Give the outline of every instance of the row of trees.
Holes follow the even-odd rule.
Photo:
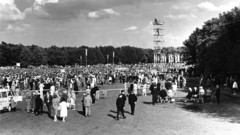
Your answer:
[[[240,73],[239,66],[240,68],[240,11],[240,7],[236,7],[230,11],[226,13],[220,14],[218,18],[213,18],[205,22],[201,29],[197,27],[195,30],[184,43],[185,48],[184,49],[185,55],[186,53],[186,58],[187,64],[195,65],[199,73]]]
[[[103,63],[113,63],[113,52],[115,53],[114,62],[115,63],[133,64],[141,62],[144,63],[153,63],[153,49],[145,49],[128,46],[124,46],[115,48],[112,46],[101,46],[92,48],[84,46],[78,47],[62,47],[52,46],[48,48],[43,48],[35,45],[29,46],[25,46],[21,44],[14,44],[3,42],[0,45],[0,66],[10,66],[14,65],[20,61],[22,67],[26,67],[30,65],[38,66],[41,65],[71,65],[80,64],[85,65],[86,62],[85,49],[88,49],[87,62],[89,65]],[[171,52],[178,50],[171,47],[169,48],[165,48],[166,51]]]

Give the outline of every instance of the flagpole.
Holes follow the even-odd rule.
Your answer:
[[[113,52],[113,65],[114,63],[115,52]]]
[[[85,56],[86,60],[86,68],[87,66],[87,49],[85,49],[85,53],[86,57]]]

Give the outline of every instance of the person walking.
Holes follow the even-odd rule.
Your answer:
[[[55,93],[53,96],[52,105],[54,112],[54,121],[57,122],[58,109],[59,105],[59,99],[57,95]]]
[[[90,94],[91,93],[92,102],[94,105],[96,98],[96,92],[100,89],[96,86],[94,86],[91,90]]]
[[[85,111],[84,100],[86,96],[86,93],[83,93],[83,97],[81,103],[82,101],[82,113],[85,117]]]
[[[26,105],[27,103],[26,107],[27,113],[30,113],[31,107],[31,100],[32,96],[30,95],[32,95],[30,91],[28,93],[27,91],[26,98]]]
[[[85,115],[85,117],[89,116],[90,117],[91,116],[91,112],[90,107],[92,104],[92,99],[90,95],[90,93],[86,93],[86,97],[84,99]]]
[[[150,89],[152,96],[152,103],[154,106],[156,102],[157,103],[158,92],[157,89],[157,84],[154,82],[153,82],[150,87]]]
[[[60,105],[59,103],[59,108],[58,108],[60,111],[60,117],[62,117],[62,121],[65,122],[65,118],[67,117],[68,111],[67,109],[69,105],[69,103],[67,103],[67,99],[66,98],[62,98],[61,101]]]
[[[75,110],[76,102],[76,95],[74,90],[73,90],[69,92],[70,104],[70,109]]]
[[[126,98],[124,91],[123,89],[121,92],[121,95],[120,93],[116,101],[117,111],[117,120],[119,120],[119,113],[121,112],[123,119],[127,118],[124,116],[124,109]]]
[[[132,91],[130,95],[129,96],[129,100],[128,98],[131,109],[131,114],[134,115],[135,110],[135,106],[137,102],[137,98],[138,99],[136,95],[135,95],[133,91]]]
[[[35,112],[34,110],[35,115],[40,115],[38,114],[42,115],[43,109],[43,102],[41,98],[40,99],[40,95],[37,95],[37,97],[35,101],[36,105],[35,106]]]
[[[51,96],[49,90],[46,95],[44,97],[44,102],[47,107],[48,111],[48,116],[50,117],[51,116],[52,102],[52,94]]]

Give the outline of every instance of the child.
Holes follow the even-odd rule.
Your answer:
[[[67,103],[67,99],[63,97],[60,104],[59,103],[59,108],[58,108],[60,111],[60,117],[64,118],[61,120],[64,122],[65,122],[65,118],[67,117],[68,110],[67,109],[69,105],[69,103]]]

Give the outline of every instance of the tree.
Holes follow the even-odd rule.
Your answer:
[[[33,64],[34,56],[28,47],[23,47],[21,52],[20,53],[19,58],[20,56],[20,62],[22,67],[26,67]]]
[[[47,53],[46,52],[43,48],[33,45],[30,47],[34,57],[32,63],[33,61],[33,65],[39,66],[40,65],[46,65],[47,63]]]

